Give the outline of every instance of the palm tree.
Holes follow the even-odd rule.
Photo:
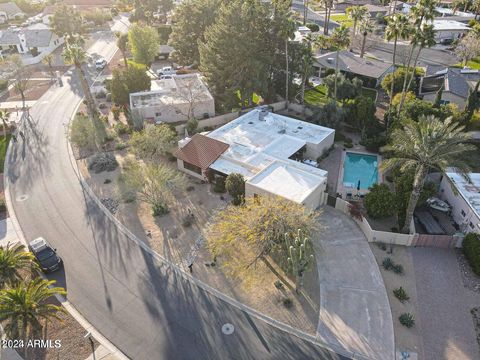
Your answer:
[[[15,284],[22,280],[20,272],[23,271],[28,271],[36,268],[37,267],[34,256],[30,252],[26,251],[23,245],[19,243],[13,245],[8,243],[6,247],[0,247],[0,288],[3,288],[7,284]]]
[[[62,53],[62,56],[65,62],[66,63],[75,66],[80,82],[85,98],[87,105],[88,112],[91,119],[95,117],[96,112],[95,105],[83,68],[83,65],[86,61],[86,52],[81,46],[76,43],[71,44],[67,44]]]
[[[6,321],[5,331],[10,338],[17,338],[25,340],[31,335],[38,336],[42,329],[41,320],[47,321],[53,319],[61,320],[57,314],[59,312],[66,312],[61,306],[47,303],[48,299],[56,295],[66,295],[65,289],[58,287],[50,287],[56,282],[43,279],[39,277],[28,282],[20,282],[15,287],[6,289],[0,292],[0,321]]]
[[[388,21],[386,29],[385,34],[387,41],[394,41],[393,56],[393,64],[394,70],[392,74],[392,80],[390,93],[389,106],[389,110],[388,119],[386,125],[387,129],[391,120],[392,111],[391,110],[394,93],[395,77],[396,61],[397,43],[398,39],[404,38],[407,36],[409,28],[408,24],[408,20],[406,16],[402,14],[394,14],[388,18]]]
[[[307,20],[308,16],[308,11],[309,1],[307,0],[303,0],[303,18],[303,25],[306,25]]]
[[[368,34],[373,32],[375,28],[375,25],[373,21],[368,17],[364,17],[361,21],[359,25],[360,32],[362,33],[362,43],[361,47],[360,56],[362,58],[364,57],[366,41]]]
[[[0,119],[2,122],[3,131],[4,135],[4,140],[6,140],[7,136],[7,121],[9,117],[10,113],[6,110],[4,110],[0,109]]]
[[[422,49],[426,47],[431,47],[436,44],[435,37],[435,33],[433,25],[423,23],[420,27],[414,34],[412,41],[412,46],[417,46],[418,50],[412,68],[408,84],[406,84],[406,79],[408,75],[409,71],[409,67],[407,67],[404,82],[404,87],[402,90],[402,95],[398,110],[399,114],[403,107],[406,95],[406,91],[410,88],[416,73],[416,67]]]
[[[443,122],[433,116],[421,116],[418,121],[406,120],[402,123],[403,127],[394,130],[389,144],[382,149],[393,156],[382,162],[381,169],[387,170],[399,167],[403,171],[414,169],[415,173],[412,192],[409,200],[402,232],[408,233],[413,214],[429,170],[433,169],[444,172],[450,167],[456,169],[462,173],[466,174],[469,168],[465,161],[467,152],[475,150],[475,146],[466,143],[472,138],[469,133],[464,132],[465,128],[457,123],[450,117]]]
[[[414,75],[417,61],[422,49],[427,46],[429,47],[435,45],[433,29],[433,25],[428,25],[425,23],[433,20],[435,15],[435,8],[437,4],[437,0],[419,0],[417,4],[410,9],[410,17],[412,26],[415,31],[411,31],[412,35],[410,43],[410,50],[407,63],[402,90],[402,95],[398,112],[400,112],[403,106],[407,90],[411,84],[407,87],[407,80],[409,76],[410,66],[414,51],[418,47],[418,53],[412,71],[412,78]]]
[[[300,62],[301,76],[301,98],[300,103],[303,104],[304,100],[305,90],[306,84],[309,78],[313,73],[313,67],[314,59],[312,49],[313,44],[314,40],[308,34],[305,38],[302,45],[301,52]]]
[[[342,26],[335,28],[330,38],[330,42],[332,46],[336,49],[335,72],[334,89],[334,102],[337,98],[337,81],[338,75],[339,53],[340,51],[345,49],[349,46],[350,42],[349,29],[344,24]]]
[[[348,16],[352,21],[353,19],[352,34],[352,41],[353,43],[353,39],[357,32],[357,26],[359,22],[366,18],[368,13],[368,9],[364,6],[353,6],[351,7],[347,7],[345,11]]]
[[[476,21],[480,12],[480,0],[474,0],[472,6],[473,9],[475,14],[475,19]]]
[[[128,46],[128,33],[126,33],[116,32],[117,39],[117,43],[116,44],[122,54],[122,55],[124,62],[126,68],[128,68],[128,63],[126,55],[127,54]]]
[[[323,4],[325,13],[324,20],[324,35],[328,35],[329,31],[329,28],[330,16],[333,5],[333,0],[323,0]]]
[[[54,80],[54,76],[53,65],[54,57],[52,54],[48,54],[43,58],[42,63],[47,66],[48,66],[50,75],[52,79],[53,80]]]

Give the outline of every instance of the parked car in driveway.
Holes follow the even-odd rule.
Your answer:
[[[102,70],[107,65],[107,61],[104,59],[102,58],[95,61],[95,68],[98,70]]]
[[[63,263],[62,259],[58,256],[55,249],[43,238],[39,237],[29,243],[28,248],[33,253],[39,264],[42,270],[47,273],[52,272],[58,270],[62,267]]]
[[[160,77],[166,75],[175,75],[176,73],[176,71],[170,66],[166,67],[164,67],[160,69],[157,71],[157,75]]]

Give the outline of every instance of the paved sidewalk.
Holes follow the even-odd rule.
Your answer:
[[[392,317],[385,286],[373,254],[365,237],[361,230],[351,218],[328,206],[323,209],[321,220],[324,227],[320,232],[320,241],[314,242],[320,283],[320,317],[317,332],[317,338],[342,347],[350,351],[366,356],[371,359],[386,360],[394,359],[394,337]]]
[[[425,357],[426,360],[467,360],[480,359],[479,347],[475,337],[472,317],[470,310],[474,307],[480,306],[480,295],[471,291],[463,286],[460,270],[457,261],[455,252],[451,249],[429,248],[411,248],[413,258],[419,307],[418,314],[421,323]]]

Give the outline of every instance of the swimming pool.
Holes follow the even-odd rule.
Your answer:
[[[345,156],[343,167],[343,186],[357,189],[359,180],[360,182],[360,189],[365,190],[374,184],[378,182],[378,161],[376,155],[371,155],[347,152]]]

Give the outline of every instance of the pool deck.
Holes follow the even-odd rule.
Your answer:
[[[357,191],[356,187],[348,187],[344,186],[343,180],[344,176],[344,166],[346,154],[349,153],[364,155],[377,156],[377,166],[378,176],[377,183],[379,184],[383,182],[383,174],[380,169],[380,164],[383,158],[378,154],[366,151],[367,150],[359,150],[351,148],[351,149],[346,149],[342,151],[340,164],[339,169],[337,188],[337,193],[340,194],[343,199],[347,199],[347,193],[351,193],[355,196],[356,195],[364,195],[370,191],[367,189],[362,189],[359,191]]]

